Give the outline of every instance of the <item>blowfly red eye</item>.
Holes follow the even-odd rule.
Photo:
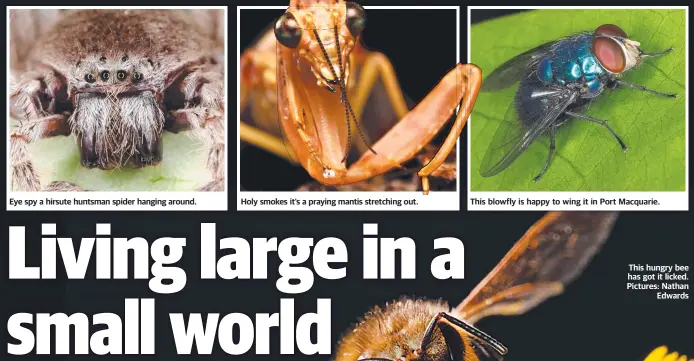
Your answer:
[[[603,35],[618,36],[616,37],[628,38],[627,34],[619,27],[615,25],[611,24],[605,24],[600,26],[595,30],[595,34]]]
[[[593,51],[598,60],[603,67],[610,72],[615,73],[620,73],[626,68],[626,56],[623,49],[617,41],[617,40],[610,38],[595,38],[593,44]]]

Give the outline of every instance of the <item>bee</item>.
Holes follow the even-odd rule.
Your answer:
[[[375,307],[349,332],[345,334],[338,345],[334,361],[469,361],[502,360],[508,350],[503,344],[473,325],[483,318],[495,315],[516,315],[523,314],[549,298],[562,294],[566,286],[580,275],[607,239],[618,216],[618,212],[550,212],[527,231],[500,262],[458,306],[452,309],[443,301],[402,298],[383,307]]]

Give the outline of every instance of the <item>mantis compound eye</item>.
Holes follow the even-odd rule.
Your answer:
[[[275,25],[274,31],[276,39],[283,45],[289,48],[296,48],[300,41],[303,31],[299,23],[291,12],[287,12],[279,18]]]
[[[352,2],[346,2],[346,24],[351,34],[356,37],[359,36],[364,29],[366,25],[366,14],[363,8],[359,4]]]

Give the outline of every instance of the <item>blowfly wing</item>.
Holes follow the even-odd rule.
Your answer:
[[[531,228],[523,236],[497,265],[456,309],[466,321],[474,324],[481,318],[492,315],[516,315],[524,313],[549,298],[561,294],[566,286],[580,275],[607,239],[618,216],[618,212],[584,212],[552,212],[547,214]]]
[[[480,173],[484,177],[489,177],[497,174],[513,163],[538,137],[544,133],[575,99],[577,91],[565,87],[543,86],[537,81],[523,82],[519,88],[519,92],[531,92],[525,97],[517,97],[508,107],[503,120],[498,126],[483,158]],[[520,110],[522,117],[518,114]]]
[[[481,91],[499,91],[505,89],[521,80],[526,72],[526,69],[530,68],[549,52],[558,41],[553,41],[541,45],[516,56],[495,69],[484,81],[481,87]]]

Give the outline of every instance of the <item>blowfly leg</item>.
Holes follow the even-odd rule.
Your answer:
[[[668,93],[664,93],[656,91],[649,89],[644,86],[631,83],[621,80],[617,80],[616,83],[617,85],[627,87],[641,91],[647,92],[653,94],[660,96],[672,98],[676,98],[677,94]]]
[[[549,152],[544,166],[540,173],[532,180],[536,183],[545,173],[550,165],[551,159],[555,151],[555,138],[556,130],[559,126],[551,126],[549,135],[550,137],[550,141]]]
[[[568,111],[566,111],[565,114],[573,117],[597,123],[606,127],[616,139],[619,143],[623,151],[629,150],[628,148],[619,135],[608,125],[606,121],[586,115]]]

